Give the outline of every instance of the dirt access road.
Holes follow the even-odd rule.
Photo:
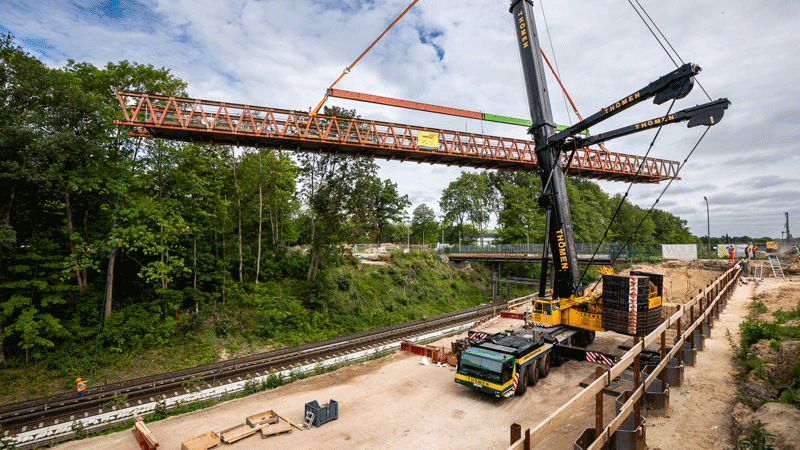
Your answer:
[[[333,399],[339,402],[339,419],[317,428],[264,439],[256,435],[219,449],[428,449],[505,449],[508,444],[510,423],[520,423],[524,429],[534,427],[581,390],[578,383],[595,371],[595,364],[568,362],[554,370],[522,397],[500,398],[489,397],[454,383],[454,368],[421,365],[419,356],[402,352],[370,361],[199,411],[150,423],[150,428],[166,450],[180,450],[182,441],[210,431],[219,431],[244,422],[245,417],[267,410],[273,410],[295,421],[302,421],[304,403],[315,400],[321,404]],[[739,322],[747,315],[753,292],[751,284],[739,287],[706,342],[706,350],[698,354],[698,365],[686,368],[684,386],[671,389],[669,418],[647,418],[647,441],[650,448],[689,450],[732,447],[730,414],[735,402],[736,386],[731,374],[730,346],[724,336],[726,328],[735,334]],[[687,299],[721,272],[720,268],[680,263],[656,267],[670,280],[665,288],[673,303]],[[572,443],[585,428],[594,425],[594,404],[589,404],[576,413],[571,421],[557,430],[535,448],[544,449],[572,449]],[[58,446],[64,450],[82,449],[134,450],[138,448],[130,430]],[[624,337],[610,333],[599,333],[592,348],[623,354],[616,346]],[[496,319],[483,327],[487,332],[519,328],[521,322],[509,319]],[[606,424],[613,417],[614,399],[606,394],[604,406]],[[462,335],[440,340],[435,345],[447,346]]]

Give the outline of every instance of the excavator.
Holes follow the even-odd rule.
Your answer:
[[[510,10],[519,48],[532,124],[528,131],[534,140],[542,189],[540,206],[545,212],[545,248],[542,253],[540,289],[533,303],[529,325],[520,331],[491,334],[470,331],[469,344],[459,354],[455,382],[497,396],[522,395],[527,387],[548,374],[550,367],[566,359],[608,361],[608,356],[580,350],[593,342],[596,331],[611,331],[630,336],[645,336],[660,325],[663,275],[654,273],[632,272],[630,276],[616,276],[609,270],[604,271],[602,293],[592,292],[585,294],[581,279],[565,180],[565,167],[569,167],[576,149],[644,131],[654,130],[665,125],[687,121],[690,128],[702,125],[709,127],[719,123],[731,102],[724,98],[617,129],[594,135],[580,133],[650,98],[657,105],[684,98],[691,92],[701,68],[694,63],[686,63],[631,94],[609,104],[590,116],[563,130],[557,130],[552,114],[531,0],[511,0]],[[553,249],[553,278],[551,295],[546,295],[546,283],[550,263],[548,246]]]

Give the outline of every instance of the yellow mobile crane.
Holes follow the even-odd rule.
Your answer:
[[[633,271],[630,276],[603,275],[603,292],[585,294],[582,286],[565,181],[565,166],[569,168],[576,149],[668,124],[688,121],[688,127],[714,125],[720,121],[731,102],[725,98],[600,134],[583,136],[581,132],[639,103],[652,98],[655,104],[684,98],[694,87],[694,78],[701,70],[698,65],[687,63],[637,91],[615,102],[568,128],[558,132],[552,116],[531,0],[511,0],[510,11],[513,17],[522,63],[532,124],[528,131],[535,141],[538,169],[542,185],[541,207],[546,211],[545,246],[543,253],[539,296],[533,302],[532,325],[521,331],[491,334],[470,332],[469,346],[460,352],[454,382],[498,396],[520,395],[539,378],[548,375],[551,365],[557,365],[565,358],[614,364],[609,356],[584,350],[594,339],[596,331],[611,331],[632,336],[646,336],[660,324],[663,275]],[[548,269],[548,245],[552,247],[554,278],[552,296],[544,296]],[[565,165],[561,154],[570,155]]]

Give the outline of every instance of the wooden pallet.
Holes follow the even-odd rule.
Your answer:
[[[265,412],[253,415],[246,418],[246,423],[252,427],[253,427],[267,423],[269,424],[273,424],[278,422],[278,415],[274,411],[270,410]]]
[[[292,433],[292,426],[289,422],[283,421],[285,422],[280,422],[266,426],[261,429],[262,438],[265,439],[272,436],[276,436],[281,434]]]
[[[212,431],[190,439],[182,443],[181,450],[207,450],[221,444],[220,437]]]

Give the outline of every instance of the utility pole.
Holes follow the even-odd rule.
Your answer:
[[[786,221],[785,224],[785,235],[786,233],[785,241],[788,243],[792,242],[793,238],[792,234],[790,233],[789,224],[789,217],[788,212],[785,212]]]
[[[704,196],[704,200],[706,201],[707,209],[707,217],[708,237],[708,245],[707,249],[708,253],[708,257],[709,261],[711,259],[710,250],[711,247],[710,242],[710,217],[709,206],[708,201],[706,196]]]

